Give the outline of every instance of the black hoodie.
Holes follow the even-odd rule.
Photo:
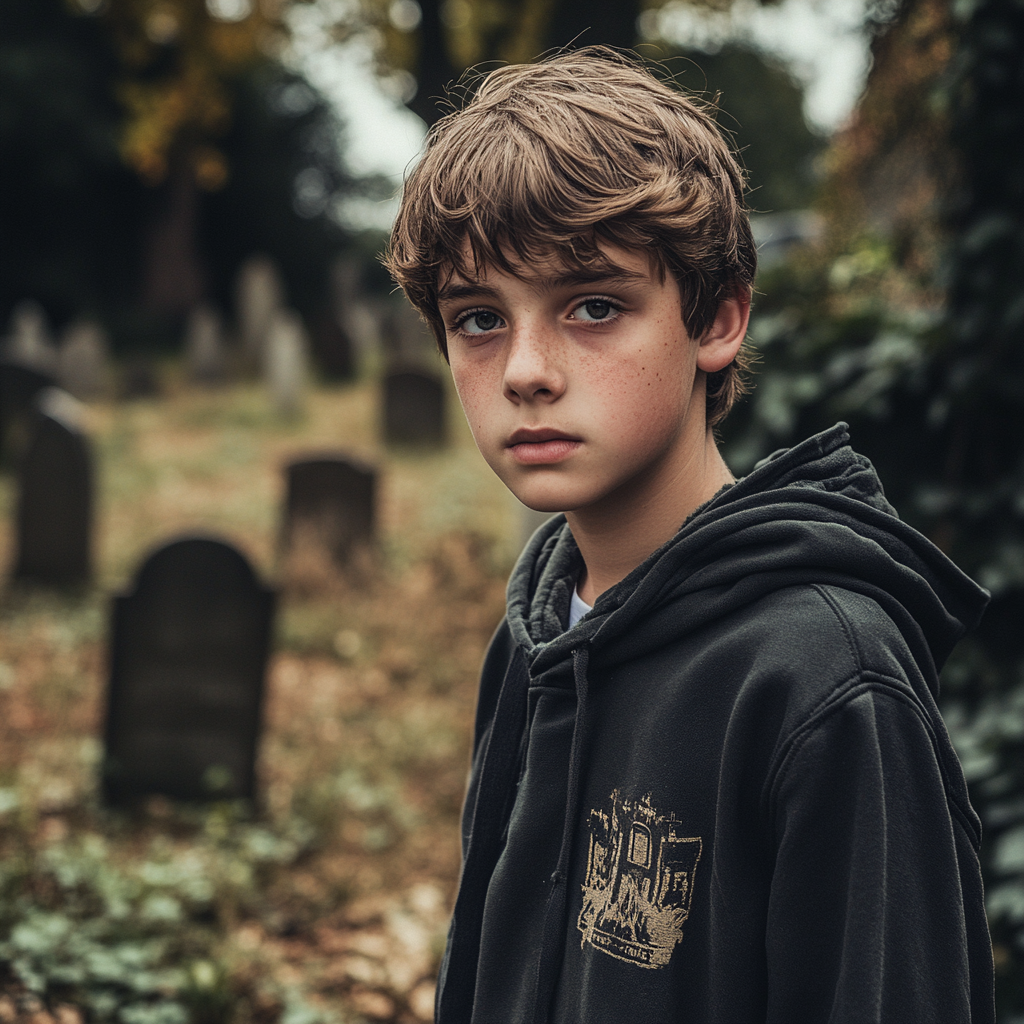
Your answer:
[[[988,597],[925,538],[897,519],[868,460],[851,451],[843,424],[775,455],[695,512],[671,541],[598,599],[592,612],[566,631],[569,600],[583,562],[563,516],[546,523],[529,543],[508,584],[508,610],[485,659],[477,714],[473,766],[463,823],[463,871],[438,989],[438,1024],[627,1024],[743,1024],[747,1022],[945,1024],[994,1021],[992,964],[978,861],[980,827],[935,702],[938,670],[959,638],[977,623]]]

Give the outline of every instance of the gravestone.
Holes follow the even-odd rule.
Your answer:
[[[340,380],[350,380],[355,374],[355,365],[351,340],[349,336],[335,316],[329,313],[323,313],[313,321],[310,340],[313,355],[320,370],[331,379]]]
[[[364,360],[381,351],[381,320],[380,300],[368,296],[363,285],[363,271],[359,262],[350,257],[341,257],[332,263],[330,279],[331,296],[335,318],[350,341],[354,354],[354,361]]]
[[[15,307],[11,315],[8,335],[3,344],[3,355],[6,360],[50,374],[56,370],[57,351],[51,337],[45,312],[40,304],[32,300],[24,300]]]
[[[99,398],[106,392],[108,381],[109,347],[105,333],[99,325],[91,321],[75,321],[65,331],[57,356],[57,380],[61,388],[78,399],[85,401]]]
[[[54,377],[36,369],[0,359],[0,458],[5,464],[17,466],[20,462],[28,443],[31,426],[35,416],[35,399],[42,390],[55,384]]]
[[[383,380],[383,423],[385,440],[390,443],[435,446],[444,444],[446,437],[444,385],[438,376],[423,370],[411,368],[390,372]]]
[[[87,582],[91,573],[91,535],[93,511],[92,462],[88,442],[80,427],[77,400],[55,387],[41,391],[37,402],[38,410],[28,444],[19,468],[19,490],[16,516],[17,552],[13,575],[15,579],[51,585],[69,585]]]
[[[281,415],[292,416],[301,411],[304,395],[308,382],[308,343],[301,319],[297,313],[289,310],[282,310],[275,313],[269,328],[264,356],[264,375],[274,406]]]
[[[307,545],[320,550],[337,565],[344,565],[358,545],[371,543],[374,534],[376,495],[376,470],[344,456],[326,454],[292,462],[286,468],[287,495],[282,531],[282,549],[287,552],[297,545]]]
[[[204,537],[188,537],[171,542],[154,553],[140,567],[132,591],[113,599],[103,782],[104,800],[116,806],[153,793],[186,800],[253,798],[255,791],[255,764],[275,598],[274,592],[261,584],[245,557],[226,542]]]
[[[245,261],[239,271],[236,286],[236,314],[244,355],[251,367],[259,367],[262,362],[265,348],[274,315],[283,308],[285,300],[284,290],[277,267],[271,259],[264,255],[254,255]]]
[[[186,370],[190,379],[200,384],[213,385],[223,383],[226,376],[226,360],[221,319],[217,311],[203,303],[192,310],[187,320],[185,343],[185,356]]]
[[[412,305],[402,296],[391,304],[381,322],[381,340],[386,357],[393,362],[405,362],[414,364],[432,357],[437,350],[436,341],[430,329]]]
[[[144,355],[137,355],[126,360],[123,364],[119,392],[121,398],[129,400],[159,397],[161,393],[161,384],[155,360],[151,357]]]

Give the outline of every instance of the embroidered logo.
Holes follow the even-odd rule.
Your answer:
[[[611,811],[592,810],[589,819],[590,838],[586,879],[583,888],[583,906],[577,923],[582,934],[581,945],[588,944],[618,959],[650,969],[666,966],[683,935],[683,925],[689,916],[695,872],[702,852],[702,838],[681,835],[681,824],[672,814],[662,815],[652,807],[649,795],[638,801],[624,800],[617,790],[611,794]]]

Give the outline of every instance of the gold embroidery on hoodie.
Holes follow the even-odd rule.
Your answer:
[[[621,960],[651,969],[666,966],[683,935],[683,925],[689,916],[695,872],[702,852],[702,838],[680,836],[680,823],[673,814],[661,815],[652,807],[650,793],[639,801],[624,800],[616,789],[611,795],[611,811],[591,810],[589,821],[590,837],[586,878],[583,887],[583,906],[577,923],[582,935],[581,942]]]

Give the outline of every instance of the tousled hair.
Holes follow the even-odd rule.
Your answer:
[[[408,178],[384,262],[411,302],[426,319],[447,359],[446,331],[438,307],[438,290],[453,273],[471,281],[486,266],[522,277],[528,267],[552,258],[575,272],[611,272],[617,269],[598,243],[603,242],[648,255],[661,275],[671,273],[681,287],[683,323],[691,337],[702,337],[713,322],[722,298],[738,292],[750,295],[757,257],[743,196],[745,175],[707,107],[659,80],[637,60],[605,47],[587,47],[527,65],[510,65],[489,73],[469,103],[440,120],[429,132],[425,154]],[[748,355],[743,348],[735,361],[707,378],[707,422],[717,425],[744,391]]]

